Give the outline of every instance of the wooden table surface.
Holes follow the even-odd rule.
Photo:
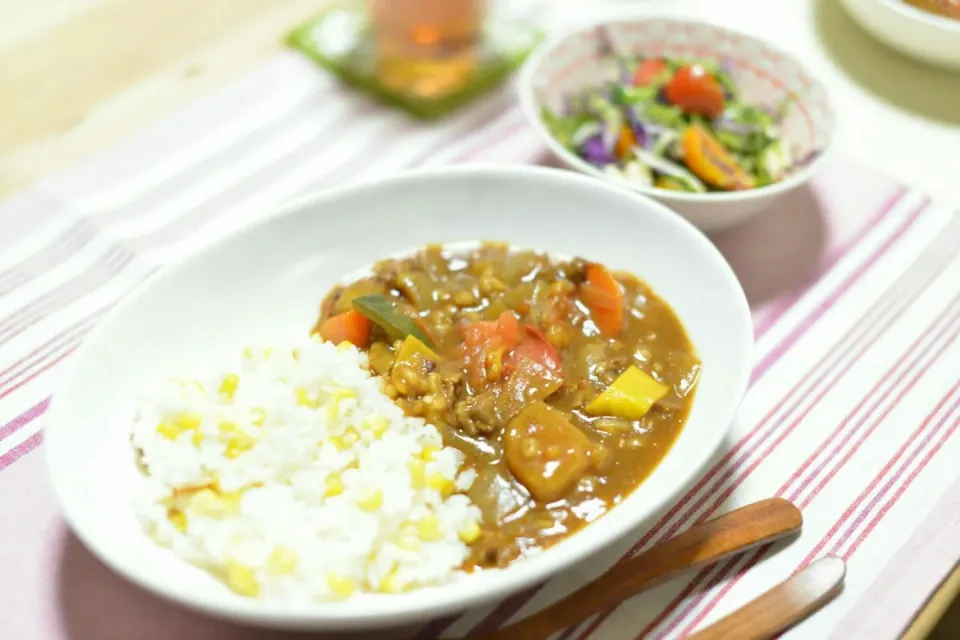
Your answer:
[[[326,0],[163,0],[155,3],[142,0],[0,0],[0,197],[67,166],[119,140],[153,120],[219,86],[279,50],[281,35],[292,25],[316,13]],[[930,600],[903,638],[911,640],[960,638],[960,570],[958,566]]]

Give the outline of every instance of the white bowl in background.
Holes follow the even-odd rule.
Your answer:
[[[549,149],[568,167],[651,196],[673,209],[703,230],[713,230],[731,226],[773,205],[778,198],[808,182],[822,165],[833,141],[835,118],[825,87],[792,56],[754,37],[723,27],[700,21],[677,18],[629,15],[609,18],[555,38],[537,49],[522,69],[519,81],[520,102],[524,113]],[[603,35],[599,29],[604,29],[619,54],[726,60],[732,76],[739,86],[745,102],[775,107],[792,93],[797,99],[780,125],[785,139],[797,147],[797,158],[813,157],[806,165],[779,183],[753,190],[704,194],[676,192],[638,184],[610,176],[564,147],[552,136],[541,117],[544,105],[555,112],[562,110],[565,98],[586,88],[614,80],[616,73],[600,54]]]
[[[899,0],[841,0],[850,16],[873,36],[901,53],[922,62],[949,69],[960,70],[960,20],[936,15],[922,10]]]
[[[82,541],[109,566],[141,586],[181,604],[222,617],[265,626],[321,630],[368,629],[423,621],[516,593],[597,552],[670,504],[718,449],[746,388],[751,364],[752,328],[746,300],[734,274],[716,248],[691,225],[650,199],[571,172],[545,168],[467,167],[412,173],[325,192],[293,202],[264,221],[224,239],[156,275],[114,309],[71,361],[55,392],[45,437],[45,454],[55,490],[67,520]],[[655,471],[632,495],[602,518],[548,551],[499,571],[481,572],[454,584],[396,595],[362,596],[342,602],[292,606],[241,598],[206,574],[159,548],[139,529],[129,502],[138,473],[128,439],[127,409],[135,395],[166,374],[191,364],[215,362],[249,343],[309,332],[324,294],[343,277],[382,258],[415,249],[429,242],[449,243],[495,239],[561,254],[581,255],[639,275],[669,302],[680,317],[704,365],[691,415],[675,446]]]

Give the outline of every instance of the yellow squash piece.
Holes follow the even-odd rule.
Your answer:
[[[669,391],[669,387],[662,384],[635,366],[629,366],[608,388],[585,407],[586,414],[597,416],[612,416],[629,420],[637,420],[643,417],[650,409],[656,403]]]
[[[414,355],[418,355],[425,361],[429,360],[435,362],[439,362],[440,358],[433,350],[413,335],[408,335],[402,344],[396,358],[396,363],[405,362],[410,362]]]

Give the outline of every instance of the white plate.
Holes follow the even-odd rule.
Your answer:
[[[905,55],[926,63],[940,67],[960,71],[960,20],[943,17],[921,10],[901,0],[841,0],[844,6],[853,19],[876,38]]]
[[[172,600],[220,616],[268,626],[317,629],[374,628],[428,619],[509,595],[546,578],[610,544],[668,505],[718,448],[746,388],[751,361],[752,332],[747,302],[733,273],[718,251],[692,226],[651,200],[572,173],[540,168],[476,167],[414,173],[336,190],[298,200],[264,222],[228,238],[152,278],[109,316],[75,356],[55,395],[45,438],[46,454],[56,493],[75,532],[101,560],[138,584]],[[306,333],[312,326],[322,297],[341,277],[383,257],[434,242],[450,243],[493,238],[562,254],[577,254],[641,276],[676,309],[705,365],[692,414],[676,445],[653,475],[622,504],[578,534],[536,558],[516,563],[506,570],[475,575],[453,585],[399,595],[362,597],[341,603],[289,608],[241,598],[201,572],[154,546],[138,528],[128,501],[137,474],[127,439],[125,414],[135,393],[175,367],[212,360],[257,339]]]

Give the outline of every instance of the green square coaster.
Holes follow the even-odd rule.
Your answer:
[[[488,19],[476,51],[476,60],[468,76],[454,88],[436,95],[426,96],[402,87],[393,87],[383,84],[378,76],[375,43],[370,34],[363,2],[351,1],[332,5],[318,16],[293,30],[287,37],[288,44],[304,53],[349,85],[384,103],[400,108],[421,119],[435,119],[443,116],[494,88],[519,66],[542,39],[542,33],[532,25],[492,16]]]

